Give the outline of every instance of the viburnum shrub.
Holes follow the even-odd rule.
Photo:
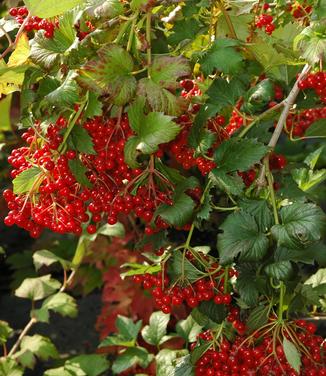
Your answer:
[[[116,254],[122,251],[128,261],[121,266],[128,292],[123,292],[130,301],[143,293],[155,308],[149,319],[111,296],[122,283],[116,272],[105,271],[106,308],[118,303],[126,316],[115,314],[117,335],[107,331],[96,354],[68,359],[57,368],[46,371],[44,375],[100,375],[108,369],[119,375],[198,376],[282,375],[326,376],[326,344],[312,319],[325,311],[326,279],[326,248],[322,238],[326,221],[320,205],[325,197],[322,182],[326,179],[324,139],[326,135],[326,72],[324,68],[326,53],[326,6],[324,1],[300,1],[130,0],[26,0],[1,20],[0,33],[4,46],[0,69],[0,91],[5,97],[20,91],[21,121],[21,144],[10,153],[12,187],[2,193],[9,209],[4,221],[7,226],[18,225],[36,239],[45,231],[79,236],[75,257],[70,261],[44,250],[34,253],[34,264],[39,271],[58,261],[64,269],[63,284],[51,278],[50,274],[28,279],[16,290],[16,296],[32,299],[31,319],[9,350],[6,344],[12,328],[0,321],[0,340],[4,349],[0,364],[0,375],[22,375],[24,367],[33,368],[37,358],[45,360],[59,356],[54,346],[46,337],[28,335],[35,322],[48,322],[50,309],[72,317],[76,314],[75,301],[66,292],[77,273],[85,255],[98,256],[92,243],[98,235],[123,236],[124,226],[128,242],[113,243]],[[108,364],[104,354],[116,352],[112,364]],[[106,317],[103,311],[99,326],[105,324]],[[116,257],[120,265],[124,257]]]

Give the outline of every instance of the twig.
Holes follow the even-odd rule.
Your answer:
[[[170,12],[168,16],[162,18],[161,20],[166,23],[169,23],[174,20],[174,19],[177,15],[177,14],[182,8],[179,4],[175,9]]]
[[[15,353],[19,346],[21,342],[24,337],[29,331],[32,327],[37,321],[35,317],[32,317],[21,333],[15,344],[14,344],[12,348],[8,354],[9,357]]]
[[[0,27],[0,28],[6,37],[8,41],[9,45],[9,46],[13,44],[12,40],[9,34],[1,24]]]
[[[15,38],[15,41],[9,44],[9,45],[5,51],[1,54],[0,59],[1,60],[13,49],[14,49],[20,37],[23,32],[26,25],[29,21],[31,16],[29,13],[20,27]]]
[[[298,84],[307,74],[311,68],[310,64],[306,64],[303,69],[286,99],[283,101],[284,107],[277,124],[268,145],[270,149],[269,153],[265,157],[258,177],[256,181],[258,188],[266,185],[265,179],[266,171],[266,163],[269,163],[269,154],[275,147],[279,139],[281,134],[288,115],[300,91]]]

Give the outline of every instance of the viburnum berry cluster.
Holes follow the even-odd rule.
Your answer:
[[[325,220],[322,184],[326,180],[324,139],[325,135],[325,7],[317,0],[286,2],[132,0],[80,0],[55,3],[51,0],[25,0],[25,6],[9,9],[10,17],[0,20],[0,35],[6,39],[0,70],[0,93],[8,102],[13,92],[20,92],[21,120],[6,146],[12,186],[2,192],[9,209],[4,221],[7,226],[19,225],[35,239],[49,232],[79,238],[72,262],[43,250],[34,257],[34,264],[42,271],[56,262],[64,268],[63,284],[55,284],[48,274],[18,290],[18,296],[47,299],[36,309],[33,301],[31,319],[11,350],[4,347],[0,370],[30,368],[43,353],[32,353],[25,336],[37,321],[46,321],[56,299],[64,313],[74,315],[74,306],[64,292],[80,274],[84,290],[100,284],[96,268],[103,270],[105,303],[100,320],[103,337],[98,356],[112,355],[111,371],[118,376],[140,374],[163,376],[226,375],[325,376],[325,342],[311,321],[325,311]],[[69,360],[53,373],[62,374],[72,371]],[[121,242],[107,241],[104,236],[123,236]],[[0,130],[1,143],[6,142],[9,132]],[[104,367],[94,367],[94,376],[105,372]],[[110,252],[101,252],[100,247],[109,244]],[[9,331],[0,321],[0,333]],[[112,334],[115,320],[117,335]],[[139,302],[145,306],[136,309]]]
[[[14,17],[18,24],[24,24],[24,30],[27,32],[42,30],[44,30],[44,38],[53,38],[55,28],[59,25],[47,20],[36,16],[27,17],[29,13],[27,7],[17,7],[9,9],[9,14]]]

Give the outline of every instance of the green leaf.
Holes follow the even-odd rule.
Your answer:
[[[246,324],[250,331],[253,331],[258,329],[265,325],[268,321],[268,319],[271,308],[270,306],[258,305],[260,306],[255,307],[250,313],[247,321]]]
[[[13,190],[15,194],[21,194],[29,192],[35,187],[35,184],[39,179],[42,175],[42,170],[38,167],[32,167],[30,168],[25,170],[18,175],[13,181]]]
[[[169,259],[168,263],[169,267],[168,270],[171,275],[173,278],[173,280],[178,280],[180,276],[181,277],[183,272],[189,282],[193,282],[197,280],[203,276],[203,272],[202,272],[193,265],[188,259],[183,257],[183,253],[182,252],[178,250],[179,251],[174,251],[171,258]]]
[[[88,94],[89,96],[87,104],[87,105],[84,111],[84,115],[86,119],[91,118],[93,118],[97,116],[101,116],[103,112],[102,107],[103,105],[96,94],[92,92],[91,92]]]
[[[197,346],[196,346],[191,353],[191,362],[194,366],[197,362],[202,356],[212,345],[212,343],[210,342]]]
[[[225,305],[218,305],[213,302],[214,301],[203,301],[199,304],[198,308],[199,312],[200,312],[206,316],[211,320],[216,323],[220,323],[225,319],[227,315],[227,311]]]
[[[60,55],[68,56],[78,39],[76,35],[76,30],[74,26],[75,21],[73,12],[68,12],[59,18],[59,28],[55,28],[54,37],[49,39],[44,37],[42,32],[38,32],[31,41],[31,50],[30,59],[36,64],[47,70],[51,69],[54,65],[59,63]]]
[[[160,215],[159,216],[172,225],[177,226],[182,226],[190,221],[195,207],[195,203],[189,196],[184,193],[186,190],[195,188],[199,182],[194,178],[187,178],[184,182],[179,184],[175,189],[174,194],[172,198],[173,202],[173,205],[161,204],[155,213],[156,216]]]
[[[80,376],[98,376],[102,374],[109,369],[109,363],[105,357],[101,355],[93,354],[80,355],[66,361],[64,369],[72,372],[72,376],[79,375],[81,373],[74,373],[77,371],[81,371],[84,373]]]
[[[12,334],[13,330],[9,325],[7,322],[0,320],[0,343],[1,345],[5,344],[7,340],[10,336]]]
[[[81,184],[83,186],[90,187],[92,186],[86,175],[86,174],[88,170],[83,164],[80,160],[75,158],[76,159],[70,160],[68,162],[69,167],[77,182]]]
[[[101,1],[96,1],[94,6],[87,7],[87,12],[95,15],[96,17],[100,18],[111,19],[122,14],[123,14],[124,8],[122,3],[118,0],[99,0]]]
[[[115,336],[109,336],[107,337],[100,343],[99,348],[104,347],[110,346],[133,347],[135,346],[135,341],[133,340],[127,340],[121,336],[119,335]]]
[[[0,360],[0,375],[5,376],[23,376],[24,372],[23,368],[20,367],[14,359],[7,357],[1,357]]]
[[[120,335],[125,339],[128,340],[136,340],[137,337],[142,325],[142,320],[138,320],[135,324],[130,318],[119,315],[118,316],[115,323]]]
[[[142,330],[142,336],[145,341],[149,344],[153,345],[158,346],[167,332],[167,326],[169,322],[170,318],[170,314],[165,314],[160,311],[152,313],[149,320],[149,325],[146,325]]]
[[[229,81],[225,79],[219,78],[214,80],[207,92],[207,94],[209,97],[208,103],[214,105],[215,111],[216,109],[216,113],[225,107],[233,107],[241,96],[244,94],[245,90],[244,84],[238,79],[233,79]]]
[[[326,283],[326,270],[324,267],[323,269],[319,269],[316,273],[309,277],[305,282],[306,285],[312,285],[313,289],[314,288]]]
[[[36,0],[24,0],[25,5],[29,10],[32,15],[37,16],[41,18],[50,18],[59,15],[68,11],[74,8],[79,5],[82,5],[86,0],[66,0],[63,2],[59,2],[59,4],[57,0],[44,0],[40,1]]]
[[[272,234],[277,241],[279,246],[283,246],[291,248],[295,248],[309,245],[316,241],[320,240],[326,223],[326,217],[322,210],[314,204],[310,203],[296,203],[283,207],[280,212],[281,224],[272,226]]]
[[[234,48],[239,46],[239,42],[234,39],[216,39],[214,43],[210,49],[204,55],[200,61],[202,71],[206,76],[212,73],[216,70],[226,74],[235,74],[244,68],[243,62],[243,58],[241,54]]]
[[[128,271],[124,272],[120,274],[122,278],[135,275],[141,275],[145,273],[154,274],[160,271],[161,269],[161,265],[152,265],[152,266],[134,263],[126,263],[122,265],[121,264],[121,268],[128,267]]]
[[[202,221],[209,220],[212,209],[213,210],[211,206],[211,201],[212,197],[210,194],[206,194],[204,200],[204,202],[202,203],[200,208],[196,215],[196,218],[200,221]]]
[[[184,57],[180,56],[176,57],[168,56],[158,56],[154,58],[152,64],[149,69],[149,75],[152,81],[157,84],[167,89],[172,90],[177,89],[179,85],[177,81],[179,77],[189,76],[191,72],[189,63]]]
[[[185,320],[180,320],[176,325],[176,331],[178,335],[182,338],[188,343],[195,342],[197,339],[197,335],[201,332],[202,328],[202,326],[197,323],[190,314]]]
[[[130,5],[131,10],[135,11],[139,10],[147,4],[147,0],[131,0]]]
[[[252,264],[242,264],[239,268],[239,274],[237,278],[236,284],[236,288],[239,294],[241,299],[249,306],[256,306],[258,302],[259,293],[257,280],[255,268]]]
[[[55,106],[70,108],[78,101],[80,97],[79,88],[75,80],[77,76],[76,72],[72,71],[69,71],[68,75],[60,86],[53,91],[46,95],[44,99],[48,104]]]
[[[60,292],[48,297],[43,303],[42,305],[42,309],[52,310],[53,311],[63,316],[72,318],[76,317],[78,313],[77,306],[75,299],[71,296],[65,293],[61,292]]]
[[[237,170],[242,171],[246,171],[256,163],[258,163],[263,156],[267,153],[268,149],[264,144],[260,143],[253,139],[242,139],[232,138],[225,141],[215,150],[214,159],[217,165],[217,169],[220,169],[227,172],[232,172]]]
[[[326,119],[319,119],[311,124],[307,130],[305,132],[305,136],[312,137],[326,137]]]
[[[44,373],[44,376],[75,376],[76,374],[75,372],[74,375],[68,371],[63,368],[65,367],[58,367],[58,368],[46,370]]]
[[[152,110],[158,112],[162,112],[168,115],[175,116],[180,115],[185,109],[185,102],[182,97],[178,97],[173,94],[167,89],[163,87],[149,78],[143,78],[138,82],[137,91],[137,96],[145,97],[149,105]]]
[[[199,31],[200,30],[200,26],[196,20],[192,18],[193,19],[185,19],[178,21],[174,22],[174,27],[173,25],[172,33],[168,38],[168,42],[173,45],[177,45],[181,42],[185,42],[190,40],[194,40],[196,35]]]
[[[131,55],[121,47],[117,45],[112,44],[102,48],[98,52],[99,59],[90,62],[80,69],[78,81],[89,89],[101,94],[108,94],[112,103],[120,106],[130,102],[134,95],[136,87],[136,80],[131,73],[133,70],[134,64]]]
[[[46,250],[42,250],[35,252],[33,255],[33,260],[36,270],[38,270],[43,266],[49,266],[57,262],[61,264],[64,269],[67,269],[71,263],[67,260],[65,260],[61,258],[55,254],[50,251]]]
[[[52,294],[61,287],[61,283],[56,280],[51,278],[51,275],[45,275],[45,276],[34,278],[26,278],[18,289],[16,289],[15,294],[18,297],[23,298],[27,298],[33,300],[40,300]]]
[[[26,336],[22,339],[20,347],[22,351],[30,351],[41,360],[46,361],[51,358],[58,358],[59,356],[58,352],[56,348],[49,338],[37,334],[32,336]]]
[[[220,264],[228,264],[233,262],[233,259],[239,255],[242,261],[257,261],[262,259],[266,254],[268,249],[269,243],[268,239],[264,233],[260,231],[254,217],[248,213],[241,211],[242,212],[233,213],[227,217],[220,227],[223,231],[223,233],[218,235],[218,242],[217,244],[220,256]]]
[[[299,169],[295,169],[291,171],[292,176],[294,180],[298,185],[298,186],[301,190],[305,192],[308,191],[313,188],[317,185],[323,182],[326,178],[326,169],[316,170],[317,171],[310,170],[306,168],[301,168]]]
[[[122,223],[118,222],[117,223],[113,225],[105,224],[98,229],[97,234],[109,237],[121,237],[121,238],[125,236],[125,229]]]
[[[274,86],[273,82],[269,79],[264,79],[257,84],[248,91],[244,96],[244,103],[240,109],[245,112],[250,114],[254,114],[262,112],[266,107],[270,101],[274,99]]]
[[[282,281],[290,279],[293,274],[293,270],[292,265],[290,261],[280,261],[267,265],[264,269],[265,272],[269,277],[274,278],[277,280],[282,280]]]
[[[280,261],[286,261],[301,262],[307,264],[313,264],[317,261],[320,266],[326,266],[326,246],[321,243],[314,243],[306,248],[292,249],[281,247],[277,248],[274,255],[275,260]]]
[[[312,170],[314,169],[325,147],[325,145],[324,145],[319,148],[315,150],[311,153],[304,159],[304,163]],[[326,126],[326,123],[325,124]]]
[[[268,231],[272,227],[273,223],[273,217],[272,213],[267,204],[266,200],[254,200],[245,198],[240,201],[240,207],[245,211],[253,216],[254,216],[260,230],[263,231]]]
[[[285,337],[283,339],[283,346],[284,352],[286,359],[291,367],[297,372],[300,373],[301,363],[301,357],[300,353],[295,345]]]
[[[210,181],[212,181],[215,186],[216,186],[223,191],[229,193],[229,194],[238,196],[242,195],[243,191],[245,187],[244,183],[241,177],[235,173],[233,174],[228,174],[223,171],[224,170],[219,170],[217,167],[210,172],[209,177]]]
[[[192,365],[190,362],[190,358],[187,350],[183,349],[182,350],[178,350],[162,349],[156,356],[156,376],[192,376]]]
[[[147,350],[141,347],[133,347],[129,348],[122,353],[118,355],[118,356],[112,365],[112,370],[114,374],[118,374],[137,364],[139,364],[142,368],[146,368],[150,363],[152,361],[153,355],[149,354]]]
[[[81,153],[90,154],[96,154],[93,146],[93,142],[91,137],[87,131],[86,130],[86,129],[81,126],[77,126],[75,125],[72,130],[68,139],[68,144],[70,148],[77,151]]]

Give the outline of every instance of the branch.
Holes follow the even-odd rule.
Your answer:
[[[0,55],[0,60],[1,60],[13,49],[14,49],[20,37],[23,32],[26,25],[29,21],[31,16],[29,12],[23,23],[20,27],[15,38],[15,41],[10,43],[6,50]],[[9,41],[8,37],[7,38]]]

